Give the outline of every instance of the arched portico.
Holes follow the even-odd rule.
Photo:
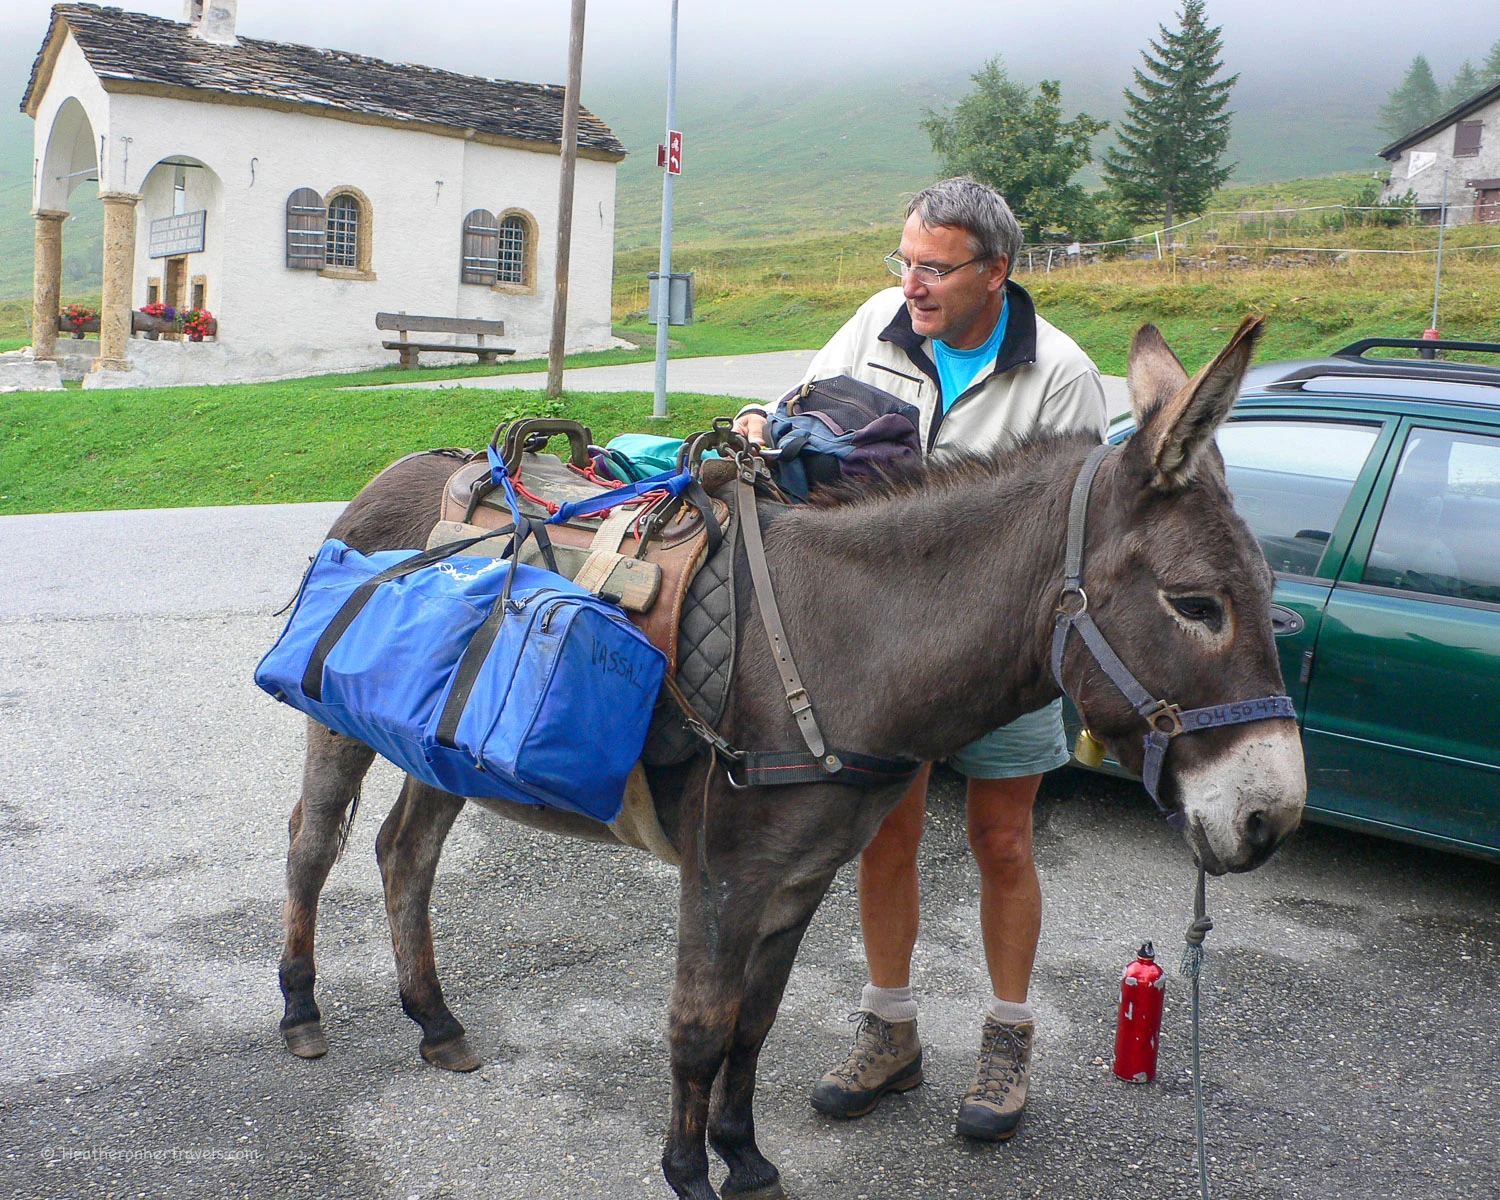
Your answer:
[[[220,309],[225,281],[222,272],[224,233],[224,187],[219,174],[202,159],[187,153],[168,153],[153,163],[145,173],[140,184],[141,202],[139,208],[142,244],[137,247],[135,267],[135,295],[176,307]]]
[[[78,185],[88,178],[98,179],[99,141],[87,112],[79,100],[70,96],[57,108],[44,150],[37,163],[34,254],[33,353],[36,359],[55,360],[62,271],[62,225],[69,215],[69,198]]]

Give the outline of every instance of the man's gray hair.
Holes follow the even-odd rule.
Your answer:
[[[1005,256],[1008,274],[1023,243],[1023,234],[1008,204],[996,190],[967,175],[942,180],[915,194],[908,207],[907,217],[915,213],[926,227],[948,226],[963,229],[974,239],[978,253],[992,257]]]

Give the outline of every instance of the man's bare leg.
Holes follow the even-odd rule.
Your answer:
[[[1032,812],[1042,775],[995,780],[975,779],[968,780],[967,833],[980,873],[980,927],[994,995],[1005,1001],[1025,1003],[1041,927],[1041,891],[1033,857]]]
[[[895,809],[888,816],[859,858],[858,885],[861,927],[870,979],[877,988],[904,988],[910,986],[910,964],[918,932],[919,906],[918,849],[925,822],[925,802],[931,765],[924,765]]]

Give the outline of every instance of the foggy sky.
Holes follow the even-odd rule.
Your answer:
[[[920,80],[968,71],[998,52],[1023,79],[1089,70],[1118,75],[1121,88],[1158,22],[1174,25],[1177,0],[1069,0],[1006,4],[991,0],[946,0],[941,6],[906,0],[680,0],[679,67],[683,79],[859,73],[874,68]],[[559,82],[565,77],[569,0],[431,0],[421,5],[402,0],[240,0],[239,31],[248,36],[329,47],[493,77]],[[1393,86],[1414,52],[1425,52],[1443,82],[1466,56],[1479,61],[1500,32],[1496,0],[1453,0],[1428,6],[1380,0],[1209,0],[1209,19],[1223,26],[1228,69],[1243,71],[1250,87],[1349,71],[1387,73]],[[592,0],[588,7],[584,71],[595,81],[664,76],[670,0]],[[7,61],[34,53],[45,33],[50,5],[44,0],[0,0],[0,43]],[[115,0],[126,8],[180,19],[181,0]]]

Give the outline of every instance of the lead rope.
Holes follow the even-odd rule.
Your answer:
[[[1201,865],[1197,877],[1193,919],[1185,934],[1185,950],[1179,974],[1191,980],[1192,1010],[1192,1069],[1196,1119],[1196,1137],[1201,1199],[1210,1200],[1206,1161],[1200,1051],[1200,975],[1203,958],[1203,943],[1207,933],[1213,928],[1213,920],[1207,916],[1205,895],[1206,873]]]

